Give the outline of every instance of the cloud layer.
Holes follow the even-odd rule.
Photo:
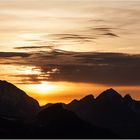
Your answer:
[[[74,82],[93,83],[109,85],[140,85],[140,78],[139,74],[140,68],[140,55],[133,55],[122,53],[92,52],[70,52],[59,50],[53,50],[51,51],[47,51],[24,53],[12,53],[14,52],[8,53],[0,52],[0,56],[1,64],[9,64],[22,66],[22,65],[34,67],[40,71],[40,74],[28,74],[14,75],[20,77],[21,77],[23,83],[29,82],[31,83],[45,81],[65,81]],[[17,61],[17,57],[18,55],[19,59]]]

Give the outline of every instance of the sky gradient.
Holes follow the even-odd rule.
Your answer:
[[[140,67],[140,1],[136,0],[70,0],[25,0],[21,1],[17,0],[0,0],[0,79],[9,81],[15,84],[19,87],[24,90],[30,95],[35,98],[42,104],[49,102],[68,102],[75,98],[80,98],[90,93],[94,94],[96,96],[102,91],[108,88],[112,87],[119,91],[123,96],[125,93],[129,93],[135,98],[140,99],[140,74],[139,76]]]

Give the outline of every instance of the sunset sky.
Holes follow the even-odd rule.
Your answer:
[[[0,0],[0,79],[11,82],[23,90],[29,95],[38,100],[41,105],[51,102],[63,102],[67,103],[75,98],[78,99],[88,94],[92,94],[96,96],[102,91],[108,88],[113,88],[120,92],[123,95],[128,93],[132,95],[133,98],[140,99],[140,0]]]

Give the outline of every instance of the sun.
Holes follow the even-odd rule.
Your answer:
[[[58,88],[58,86],[49,82],[41,82],[41,84],[35,84],[31,86],[32,90],[32,91],[37,92],[41,94],[47,94],[54,91]]]
[[[40,84],[30,84],[26,85],[22,84],[18,84],[17,86],[25,91],[25,92],[34,97],[35,96],[43,96],[50,95],[54,95],[62,93],[68,88],[66,84],[65,86],[65,83],[61,82],[58,83],[57,81],[57,83],[55,82],[41,81]]]

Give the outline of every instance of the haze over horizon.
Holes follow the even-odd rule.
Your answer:
[[[67,103],[75,98],[79,99],[84,96],[91,93],[96,96],[103,91],[111,87],[117,90],[123,95],[128,93],[136,99],[140,99],[140,74],[139,76],[140,67],[140,1],[126,0],[74,0],[70,1],[66,0],[15,0],[0,0],[0,79],[8,81],[14,84],[25,91],[31,96],[39,101],[40,105],[49,102],[63,102]]]

